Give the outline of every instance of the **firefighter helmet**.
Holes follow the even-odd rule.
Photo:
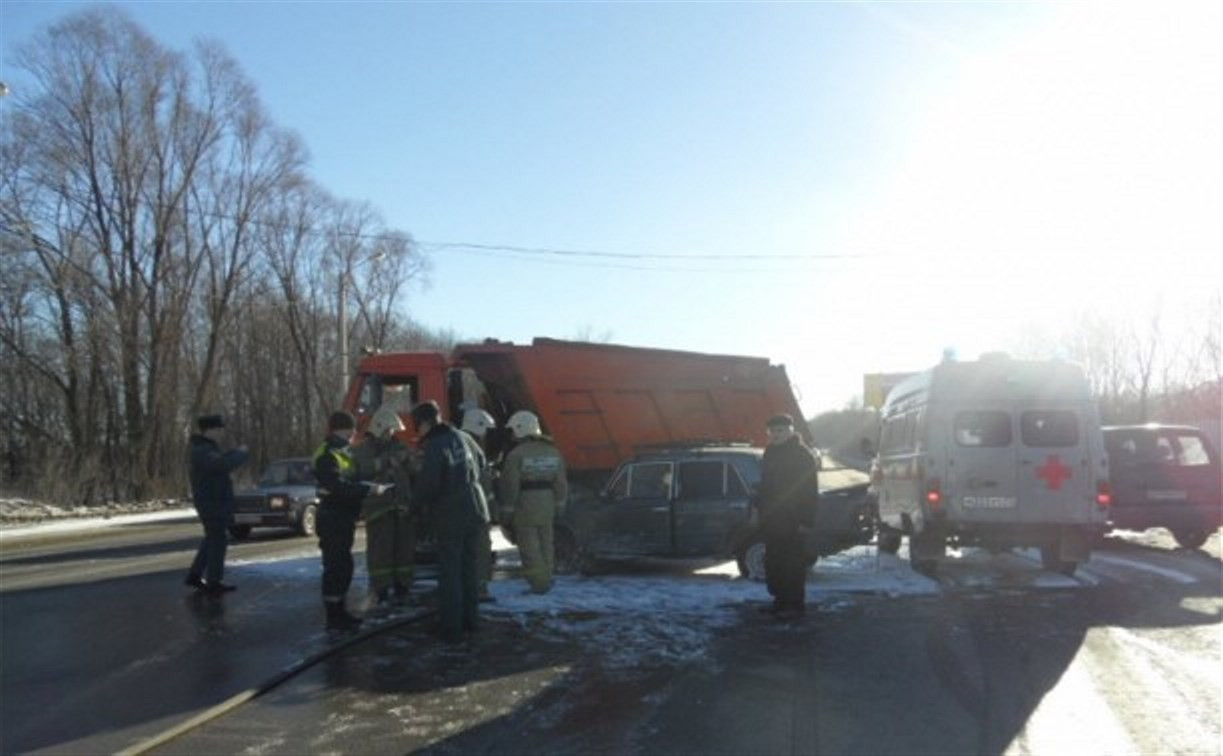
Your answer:
[[[520,439],[535,435],[539,435],[541,431],[539,420],[535,414],[529,411],[521,410],[512,415],[509,419],[507,424],[513,433],[515,438]]]
[[[487,411],[480,409],[468,409],[463,416],[461,429],[478,438],[482,437],[491,429],[496,427],[496,423],[493,417]]]
[[[393,407],[384,405],[373,416],[368,427],[368,432],[377,437],[385,437],[403,431],[405,427],[400,417]]]

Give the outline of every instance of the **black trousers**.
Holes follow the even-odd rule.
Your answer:
[[[769,592],[775,599],[779,605],[785,608],[802,608],[805,604],[806,559],[801,536],[797,533],[786,533],[765,536],[765,562],[766,584]]]
[[[479,576],[478,569],[482,530],[487,528],[477,522],[438,535],[438,601],[439,629],[442,636],[449,640],[460,638],[463,631],[475,631],[478,627]]]
[[[343,604],[352,581],[354,566],[352,553],[356,524],[360,511],[358,507],[324,504],[318,512],[317,529],[322,557],[322,594],[324,602]]]
[[[228,542],[227,527],[230,517],[201,516],[200,520],[204,531],[204,537],[199,546],[189,572],[190,576],[203,577],[208,583],[221,583],[223,575],[224,563]]]

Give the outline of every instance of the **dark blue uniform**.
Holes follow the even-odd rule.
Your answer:
[[[189,469],[193,503],[205,533],[189,571],[188,581],[202,577],[211,585],[221,584],[228,539],[226,529],[232,522],[234,503],[234,492],[230,473],[248,460],[248,452],[236,449],[223,452],[215,441],[202,434],[192,434],[189,444]]]
[[[438,600],[440,633],[449,642],[461,638],[463,631],[475,631],[478,625],[479,578],[477,564],[481,532],[489,523],[487,507],[480,487],[478,462],[458,431],[444,423],[437,423],[421,438],[422,456],[421,470],[415,481],[415,500],[428,509],[437,540],[439,576]]]

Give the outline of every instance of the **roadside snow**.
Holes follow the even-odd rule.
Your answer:
[[[194,511],[188,503],[180,500],[156,500],[134,503],[114,503],[99,506],[64,508],[52,504],[20,498],[0,498],[0,540],[47,532],[70,532],[135,523],[180,519],[194,516]]]

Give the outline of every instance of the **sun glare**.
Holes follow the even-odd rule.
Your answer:
[[[1051,322],[1087,308],[1106,313],[1117,304],[1174,291],[1181,301],[1218,290],[1223,247],[1221,181],[1220,87],[1223,59],[1217,37],[1218,11],[1209,6],[1099,5],[1062,4],[1039,29],[990,52],[964,55],[953,80],[943,82],[913,122],[902,125],[910,145],[883,198],[861,214],[852,245],[894,254],[889,276],[873,275],[872,283],[895,305],[877,315],[895,330],[898,311],[909,329],[948,330],[948,339],[987,349],[1002,329]]]

